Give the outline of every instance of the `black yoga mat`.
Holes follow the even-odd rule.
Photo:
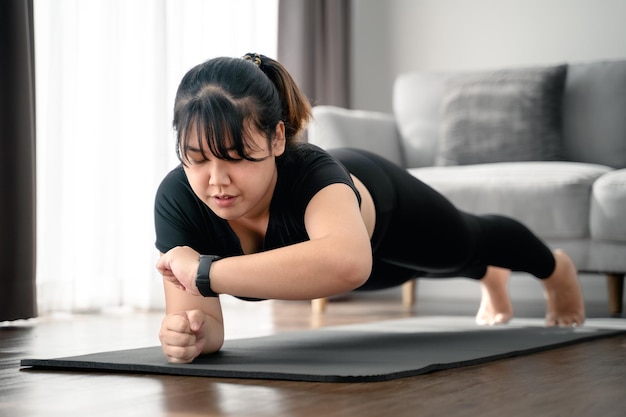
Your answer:
[[[546,328],[539,326],[505,326],[488,328],[473,326],[445,329],[434,324],[411,329],[411,319],[385,322],[284,333],[254,338],[227,340],[219,353],[200,357],[191,364],[168,364],[158,346],[50,359],[23,359],[21,366],[38,369],[146,373],[231,378],[268,379],[325,382],[364,382],[383,381],[465,366],[542,351],[626,332],[618,328],[599,328],[586,326],[578,328]]]

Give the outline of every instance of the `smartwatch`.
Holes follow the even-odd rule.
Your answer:
[[[221,257],[214,255],[200,255],[199,260],[199,264],[196,277],[195,283],[197,288],[201,295],[205,297],[216,297],[219,295],[211,289],[210,276],[209,278],[210,270],[211,266],[214,261],[221,259]]]

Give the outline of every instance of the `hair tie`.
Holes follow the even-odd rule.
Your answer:
[[[262,63],[261,58],[261,56],[257,53],[248,53],[243,56],[243,59],[251,61],[257,66],[260,67]]]

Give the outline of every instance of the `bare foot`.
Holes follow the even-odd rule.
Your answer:
[[[495,325],[508,323],[513,316],[513,308],[508,293],[508,282],[510,271],[502,268],[489,266],[485,275],[481,280],[481,292],[482,294],[481,303],[475,319],[477,324],[482,325]]]
[[[585,310],[582,292],[580,287],[576,268],[570,257],[563,251],[558,249],[554,251],[554,255],[556,262],[556,266],[552,275],[541,281],[544,287],[544,294],[547,301],[546,322],[546,326],[555,326],[568,327],[582,325],[585,319]]]

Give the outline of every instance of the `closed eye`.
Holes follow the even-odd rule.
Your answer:
[[[192,164],[196,165],[208,161],[208,158],[199,149],[195,149],[189,148],[185,154],[186,160]]]

